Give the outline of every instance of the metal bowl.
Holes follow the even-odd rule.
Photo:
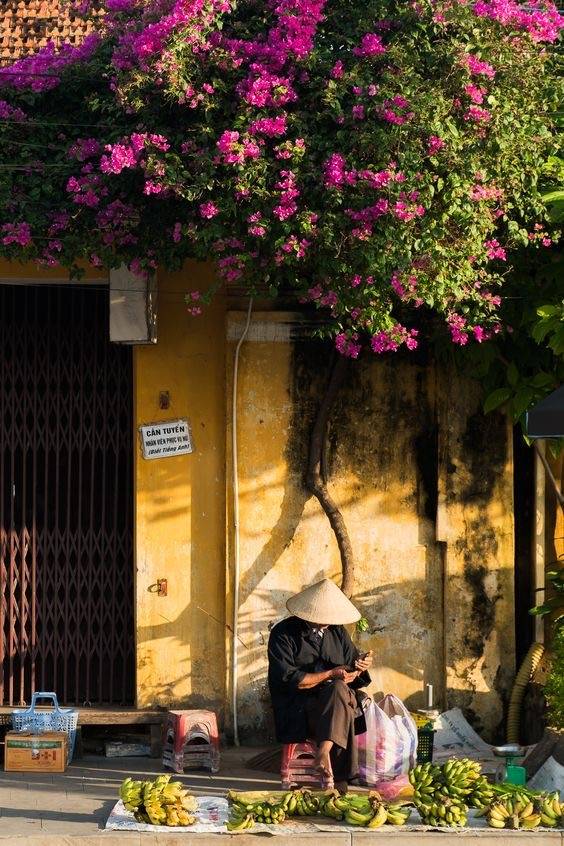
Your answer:
[[[516,757],[525,757],[526,749],[518,744],[506,744],[504,745],[491,747],[496,756],[509,758]]]

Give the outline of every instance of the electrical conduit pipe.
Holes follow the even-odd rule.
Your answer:
[[[237,416],[238,372],[240,351],[249,330],[253,303],[253,298],[250,298],[244,328],[236,346],[234,358],[232,400],[232,455],[233,477],[233,516],[234,538],[234,584],[233,591],[232,656],[232,711],[234,742],[236,746],[240,746],[238,724],[238,633],[239,599],[240,557],[239,505],[238,455]]]

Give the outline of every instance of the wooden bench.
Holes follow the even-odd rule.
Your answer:
[[[88,707],[78,707],[78,727],[89,725],[148,725],[150,729],[150,753],[152,758],[159,758],[162,752],[162,729],[168,710],[143,710],[125,707],[108,708]],[[14,708],[2,706],[0,710],[0,724],[8,725]],[[77,758],[80,753],[80,730],[77,739]]]

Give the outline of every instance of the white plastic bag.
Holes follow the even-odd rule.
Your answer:
[[[357,738],[359,762],[359,778],[361,783],[371,787],[383,778],[392,779],[405,773],[415,765],[417,748],[417,729],[414,721],[402,701],[392,694],[388,694],[379,702],[368,701],[364,707],[367,731]]]

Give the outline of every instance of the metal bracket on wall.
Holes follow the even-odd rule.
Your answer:
[[[154,593],[158,596],[162,597],[166,597],[168,594],[168,583],[166,577],[161,579],[157,579],[156,583],[152,584],[148,587],[148,592]]]

